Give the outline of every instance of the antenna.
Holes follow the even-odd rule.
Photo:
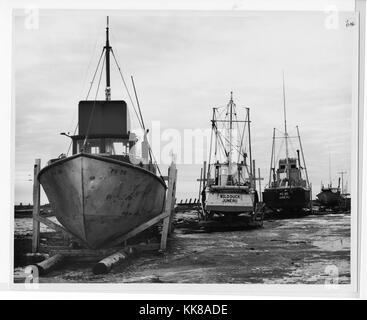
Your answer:
[[[289,160],[288,139],[287,127],[286,112],[286,106],[285,99],[286,101],[285,94],[285,88],[284,73],[284,69],[283,72],[283,100],[284,118],[284,127],[285,131],[284,133],[286,149],[286,171],[288,181],[289,179]]]
[[[110,77],[110,52],[111,48],[109,44],[109,16],[107,16],[106,33],[106,44],[104,48],[105,48],[106,66],[106,83],[105,96],[107,101],[111,100],[111,96]]]

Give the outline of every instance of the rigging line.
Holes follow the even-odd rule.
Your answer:
[[[145,124],[143,118],[137,93],[133,77],[132,75],[131,78],[136,99],[139,112],[141,119],[142,126],[145,134],[146,129],[145,128]],[[161,171],[157,162],[150,144],[147,138],[146,137],[146,141],[148,145],[148,148],[150,159],[153,163],[153,160],[155,164],[161,177],[163,177]],[[164,180],[163,178],[164,183],[166,184]]]
[[[94,113],[96,102],[98,94],[101,81],[103,72],[104,64],[105,64],[105,60],[104,58],[103,63],[101,69],[101,71],[99,79],[97,88],[93,105],[87,128],[85,138],[82,146],[82,150],[84,150],[84,148],[88,139],[89,132],[90,128]]]
[[[136,89],[133,77],[132,75],[131,78],[133,86],[134,91],[137,104],[141,120],[142,125],[145,132],[145,126],[141,110],[140,105],[138,98]]]
[[[153,153],[152,152],[152,156],[158,170],[160,176],[166,187],[167,187],[167,185],[164,179],[160,169],[158,165],[158,163]]]
[[[94,83],[95,78],[98,71],[101,60],[105,50],[105,48],[103,48],[102,51],[101,55],[100,55],[96,69],[93,75],[92,80],[90,83],[90,86],[85,100],[88,100],[89,95],[91,91],[92,87]],[[72,145],[72,141],[71,141],[68,148],[67,152],[67,156],[69,153]],[[74,130],[74,134],[72,135],[75,135],[79,124],[78,122]],[[88,68],[89,70],[89,65]]]
[[[236,147],[238,146],[236,146],[231,143],[230,142],[226,137],[222,137],[224,138],[227,143],[228,141],[230,148],[231,146],[238,152],[240,152],[238,148]]]
[[[294,148],[294,146],[291,140],[289,140],[290,146],[294,154],[296,154],[296,148]]]
[[[218,139],[219,137],[219,142],[220,142],[223,149],[223,151],[226,158],[228,155],[227,151],[226,150],[225,146],[220,133],[218,130],[217,126],[215,125],[216,132]]]
[[[241,141],[240,148],[240,150],[238,158],[238,163],[240,160],[240,158],[242,150],[244,137],[245,132],[246,128],[246,121],[245,123],[243,128],[242,137],[240,137]],[[247,120],[247,114],[245,119],[246,120]]]
[[[152,149],[150,144],[148,140],[146,140],[146,141],[148,145],[149,151],[149,155],[151,159],[151,160],[156,166],[160,175],[160,176],[164,182],[166,186],[167,186],[160,169],[157,161],[155,157]]]
[[[282,138],[281,142],[278,152],[278,153],[275,159],[274,166],[275,168],[276,162],[278,162],[280,158],[280,154],[282,150],[284,144],[284,140]]]
[[[218,137],[216,131],[215,132],[215,149],[214,153],[216,160],[217,158],[217,153],[218,141]],[[214,109],[214,114],[213,118],[214,122],[216,118],[216,113],[218,112],[217,109]],[[212,126],[212,131],[214,130],[215,124],[213,121]]]
[[[210,141],[209,155],[208,164],[208,173],[207,177],[209,175],[210,171],[211,156],[212,150],[212,145],[213,135],[214,127],[213,129],[213,124],[212,122],[212,127]],[[215,108],[213,111],[213,120],[214,122],[215,114]]]
[[[99,39],[100,38],[96,37],[94,45],[87,67],[84,72],[83,81],[82,81],[78,96],[81,96],[84,89],[86,85],[86,80],[88,76],[89,71],[93,60],[94,55],[96,51],[97,45]],[[71,123],[69,127],[70,128],[74,122],[74,117],[73,115]],[[68,151],[69,153],[70,145],[69,147]],[[71,128],[70,130],[67,131],[71,131]]]
[[[91,81],[89,89],[85,100],[88,100],[89,95],[91,91],[95,78],[98,71],[101,60],[105,50],[105,48],[103,48],[95,71]]]
[[[144,132],[146,131],[145,126],[145,125],[142,114],[139,101],[138,98],[136,89],[134,81],[133,76],[131,76],[133,87],[138,108],[141,119],[141,121]],[[158,164],[155,157],[151,146],[147,138],[146,140],[147,144],[148,144],[150,160],[153,162],[153,160],[154,158],[154,162],[159,172],[161,177],[162,177],[162,175]]]
[[[119,73],[123,82],[125,88],[127,92],[128,96],[133,108],[137,118],[140,126],[143,128],[143,126],[141,122],[137,111],[135,107],[135,105],[133,101],[126,83],[121,70],[120,66],[117,61],[116,57],[113,50],[112,51],[112,47],[111,50],[114,60],[119,71]]]
[[[242,147],[241,132],[240,127],[240,123],[238,122],[236,122],[237,128],[237,142],[240,142],[240,144],[239,146],[237,145],[239,148],[238,153],[238,163],[241,155]],[[234,115],[235,121],[238,121],[237,108],[236,104],[234,104]]]

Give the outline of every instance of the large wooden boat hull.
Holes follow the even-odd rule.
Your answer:
[[[166,188],[164,182],[154,174],[140,167],[120,161],[90,154],[79,154],[57,161],[42,169],[38,176],[39,181],[43,187],[58,221],[71,233],[91,248],[108,247],[109,242],[125,234],[141,224],[160,214],[164,210],[165,192]]]
[[[335,192],[333,192],[330,190],[322,190],[318,195],[317,193],[317,198],[321,204],[322,205],[328,207],[332,207],[339,206],[341,198],[340,192],[339,191]]]
[[[298,211],[305,208],[309,208],[310,204],[310,189],[301,187],[287,187],[283,188],[279,187],[277,188],[269,188],[264,190],[263,195],[263,200],[267,208],[274,210],[282,209],[280,210]]]

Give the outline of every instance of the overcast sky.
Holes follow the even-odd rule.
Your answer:
[[[351,146],[352,78],[354,74],[357,26],[345,27],[346,19],[353,20],[353,14],[339,14],[339,24],[337,29],[325,29],[326,13],[259,13],[247,13],[240,16],[200,14],[122,14],[110,12],[111,43],[127,80],[134,75],[145,120],[150,128],[152,121],[160,121],[161,131],[168,129],[209,129],[212,108],[226,105],[232,90],[237,107],[251,107],[253,156],[266,181],[268,180],[273,127],[283,130],[282,91],[282,70],[285,70],[288,125],[291,136],[295,134],[295,126],[299,125],[307,165],[314,195],[319,191],[321,181],[329,182],[329,153],[331,158],[332,176],[336,185],[339,171],[350,172]],[[34,158],[41,158],[44,166],[49,159],[67,151],[69,140],[58,133],[73,131],[77,122],[77,101],[85,99],[86,93],[104,43],[106,13],[94,13],[90,11],[64,11],[44,12],[40,11],[39,29],[26,29],[24,16],[14,17],[14,47],[16,130],[15,202],[32,202],[32,179]],[[200,172],[200,165],[179,165],[178,199],[197,196],[199,184],[195,181]],[[117,71],[113,65],[112,78],[112,99],[128,99]],[[162,141],[163,148],[168,141]]]

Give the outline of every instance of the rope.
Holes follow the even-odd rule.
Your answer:
[[[127,92],[128,96],[133,108],[139,123],[139,124],[143,130],[143,124],[142,124],[137,111],[134,103],[132,99],[128,88],[124,78],[120,67],[115,56],[114,52],[111,47],[111,50],[114,60],[119,71],[119,73],[123,82],[125,88]]]
[[[128,88],[120,66],[118,63],[117,59],[112,48],[111,47],[111,51],[115,62],[122,80],[132,106],[134,110],[136,116],[138,120],[139,124],[144,131],[145,133],[145,126],[143,121],[143,117],[141,112],[138,100],[137,101],[141,118],[140,118],[133,101],[129,90]],[[151,158],[156,166],[160,175],[166,186],[166,184],[164,180],[161,171],[154,155],[151,147],[149,141],[147,141],[149,150],[149,154]],[[134,87],[134,91],[136,95],[136,93],[135,86]],[[136,98],[137,100],[137,95]]]
[[[104,64],[105,64],[105,60],[104,58],[103,62],[99,79],[97,88],[93,105],[92,110],[88,123],[86,134],[85,138],[83,143],[82,150],[84,150],[84,148],[88,139],[89,132],[90,128],[94,113],[96,102],[98,94],[101,81],[103,72]]]
[[[102,52],[98,61],[98,63],[90,84],[90,86],[85,100],[88,100],[90,92],[94,83],[95,77],[98,71],[101,60],[104,53],[105,49],[103,48]],[[73,142],[73,141],[71,141],[68,148],[67,153],[68,156]],[[75,136],[78,128],[79,123],[77,123],[76,127],[75,127],[73,135]],[[89,70],[89,67],[88,68]]]
[[[91,82],[90,85],[87,95],[85,100],[88,100],[89,95],[93,85],[95,78],[96,74],[97,74],[100,63],[101,60],[105,50],[105,48],[103,48],[95,71]]]

